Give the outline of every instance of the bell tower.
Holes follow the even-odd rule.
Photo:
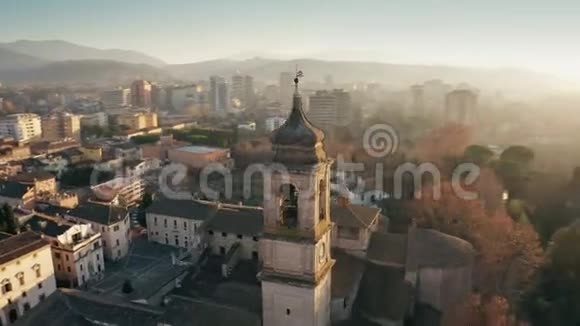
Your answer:
[[[327,157],[322,144],[324,133],[312,125],[305,116],[302,107],[302,100],[298,90],[298,83],[302,73],[298,72],[295,79],[295,89],[292,109],[288,119],[272,136],[273,149],[275,153],[273,163],[269,165],[270,191],[264,195],[264,229],[260,244],[260,251],[263,262],[262,276],[263,326],[299,325],[304,326],[330,326],[331,270],[334,263],[330,255],[330,233],[332,226],[330,219],[329,186],[330,167],[332,163]]]

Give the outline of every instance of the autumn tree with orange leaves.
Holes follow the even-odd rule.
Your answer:
[[[542,252],[537,234],[530,225],[522,224],[515,222],[501,209],[490,211],[485,209],[482,199],[468,200],[458,197],[449,182],[443,182],[440,186],[440,198],[434,198],[433,187],[422,188],[421,198],[406,203],[406,211],[415,221],[419,227],[430,228],[464,239],[473,245],[477,253],[474,269],[474,286],[478,293],[487,298],[498,296],[507,298],[509,302],[517,301],[530,280],[531,276],[541,263],[542,259]],[[469,190],[476,191],[475,186]]]

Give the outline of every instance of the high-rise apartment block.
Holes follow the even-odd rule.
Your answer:
[[[80,116],[65,112],[59,112],[42,117],[41,123],[42,129],[42,139],[51,141],[69,138],[80,142],[81,135]]]
[[[131,88],[131,104],[136,107],[150,107],[152,103],[151,95],[152,85],[148,81],[144,80],[137,80],[132,83]]]
[[[210,89],[209,93],[210,107],[212,111],[223,112],[229,111],[230,107],[230,99],[229,88],[227,83],[223,77],[217,76],[210,76]]]
[[[41,119],[39,115],[28,113],[21,113],[17,114],[12,114],[5,117],[0,120],[0,135],[13,137],[16,141],[25,142],[41,136],[42,132],[41,125]]]
[[[101,95],[101,101],[103,105],[106,109],[118,108],[119,107],[127,106],[131,104],[131,90],[127,88],[123,88],[119,87],[119,88],[104,91]]]
[[[343,126],[348,125],[351,115],[351,101],[349,93],[339,89],[331,91],[318,91],[309,97],[309,110],[308,117],[313,123],[327,130],[335,126]]]

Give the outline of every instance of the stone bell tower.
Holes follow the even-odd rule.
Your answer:
[[[264,233],[260,241],[260,251],[263,262],[262,279],[263,326],[299,325],[304,326],[330,326],[331,270],[334,263],[330,255],[331,228],[329,194],[329,178],[331,162],[327,157],[322,144],[324,133],[312,125],[305,116],[302,107],[302,100],[298,90],[298,77],[303,76],[300,71],[295,78],[295,90],[292,110],[285,124],[275,131],[272,136],[273,149],[275,153],[274,161],[269,167],[271,179],[269,192],[264,195]]]

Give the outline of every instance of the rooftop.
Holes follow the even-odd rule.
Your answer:
[[[34,214],[27,220],[23,224],[28,227],[33,231],[44,234],[53,238],[61,235],[71,228],[72,224],[67,222],[60,222],[50,218]]]
[[[342,226],[362,228],[367,228],[371,226],[374,221],[379,217],[380,209],[360,205],[350,204],[343,205],[339,204],[331,204],[331,215],[332,221],[336,223],[338,226]]]
[[[31,186],[23,184],[19,182],[15,181],[3,180],[5,181],[0,181],[0,197],[14,198],[21,199],[31,188]]]
[[[31,231],[27,231],[19,234],[10,236],[4,233],[0,239],[0,264],[3,264],[48,245],[50,244],[42,238],[42,236]]]
[[[119,206],[102,204],[88,201],[88,202],[80,204],[76,207],[66,212],[66,215],[77,218],[90,221],[104,225],[110,225],[123,220],[128,214],[126,208]]]

